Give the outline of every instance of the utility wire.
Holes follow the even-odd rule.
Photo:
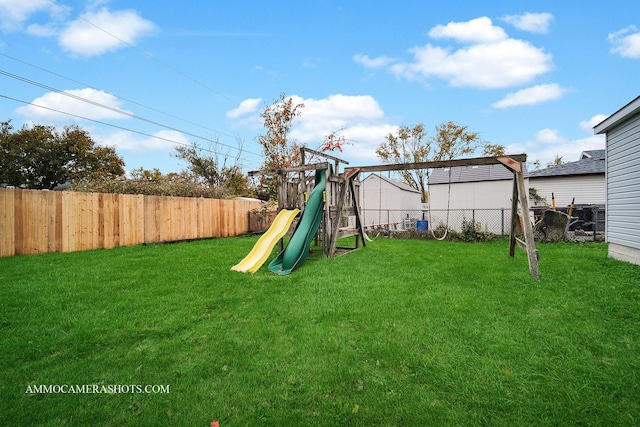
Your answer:
[[[150,110],[164,115],[184,122],[225,136],[234,138],[235,136],[217,130],[191,121],[180,117],[143,104],[127,98],[125,98],[109,92],[113,96],[124,101],[137,105]],[[91,89],[102,91],[103,90],[88,84],[38,66],[25,61],[0,52],[0,55],[15,61],[39,70],[64,79]]]
[[[231,98],[219,92],[202,82],[188,75],[180,70],[157,58],[150,53],[145,51],[126,41],[79,15],[71,9],[60,4],[53,0],[49,0],[49,2],[55,5],[81,20],[114,38],[124,44],[134,49],[142,55],[159,63],[168,69],[201,86],[221,97],[229,101],[234,102]]]
[[[6,95],[0,94],[0,98],[4,98],[9,100],[36,107],[62,114],[81,119],[118,129],[165,141],[188,147],[191,146],[190,144],[154,135],[128,128],[105,122],[67,112],[26,101],[11,97]],[[200,150],[212,153],[218,155],[224,155],[224,153],[209,149],[198,147]]]
[[[200,139],[211,142],[211,140],[202,136],[154,121],[117,108],[102,104],[80,96],[72,94],[67,91],[63,91],[41,83],[1,70],[0,69],[0,74],[47,90],[53,92],[102,108],[106,109],[110,111],[136,119],[168,129],[179,132]],[[216,142],[220,145],[242,152],[243,150],[233,146],[219,142]],[[246,151],[244,152],[257,156],[262,156],[259,154],[254,152]],[[31,105],[40,106],[35,104]]]

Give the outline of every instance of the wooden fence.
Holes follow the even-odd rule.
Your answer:
[[[248,212],[259,207],[261,203],[252,201],[117,194],[66,192],[11,189],[0,188],[0,257],[22,254],[34,254],[48,252],[66,252],[178,240],[236,236],[249,231]]]

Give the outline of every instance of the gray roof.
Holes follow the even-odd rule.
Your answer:
[[[386,182],[387,182],[392,185],[393,185],[402,190],[412,192],[419,193],[421,192],[402,181],[401,181],[385,177],[381,175],[372,173],[363,180],[364,183],[366,181],[373,176],[375,176]]]
[[[461,166],[450,168],[444,168],[434,169],[431,174],[428,181],[429,185],[444,184],[448,184],[450,178],[452,183],[479,182],[488,181],[509,180],[513,180],[513,172],[505,166],[501,164],[492,164],[494,165]],[[524,176],[527,177],[527,171],[526,164],[524,164]],[[451,168],[451,175],[448,174]]]
[[[584,151],[578,161],[566,163],[559,165],[533,171],[528,174],[530,178],[563,176],[578,175],[605,174],[605,150],[591,150],[589,151]]]

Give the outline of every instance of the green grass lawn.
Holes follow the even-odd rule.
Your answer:
[[[66,254],[49,254],[0,258],[0,425],[205,426],[218,419],[222,427],[239,425],[388,426],[563,426],[570,425],[625,426],[640,425],[640,267],[608,259],[606,244],[539,244],[541,280],[530,277],[524,252],[508,258],[508,241],[475,243],[377,239],[362,250],[327,260],[314,248],[306,263],[289,276],[277,276],[264,267],[253,276],[228,270],[248,253],[258,237],[243,237],[167,245],[142,246]],[[152,385],[170,386],[168,393],[29,393],[30,386],[82,384],[103,386]]]

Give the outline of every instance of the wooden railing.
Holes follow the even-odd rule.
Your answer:
[[[0,188],[0,257],[22,254],[32,254],[48,252],[66,252],[150,243],[206,238],[237,236],[249,232],[248,211],[259,208],[260,203],[248,200],[232,200],[117,194],[68,192],[10,189]]]

